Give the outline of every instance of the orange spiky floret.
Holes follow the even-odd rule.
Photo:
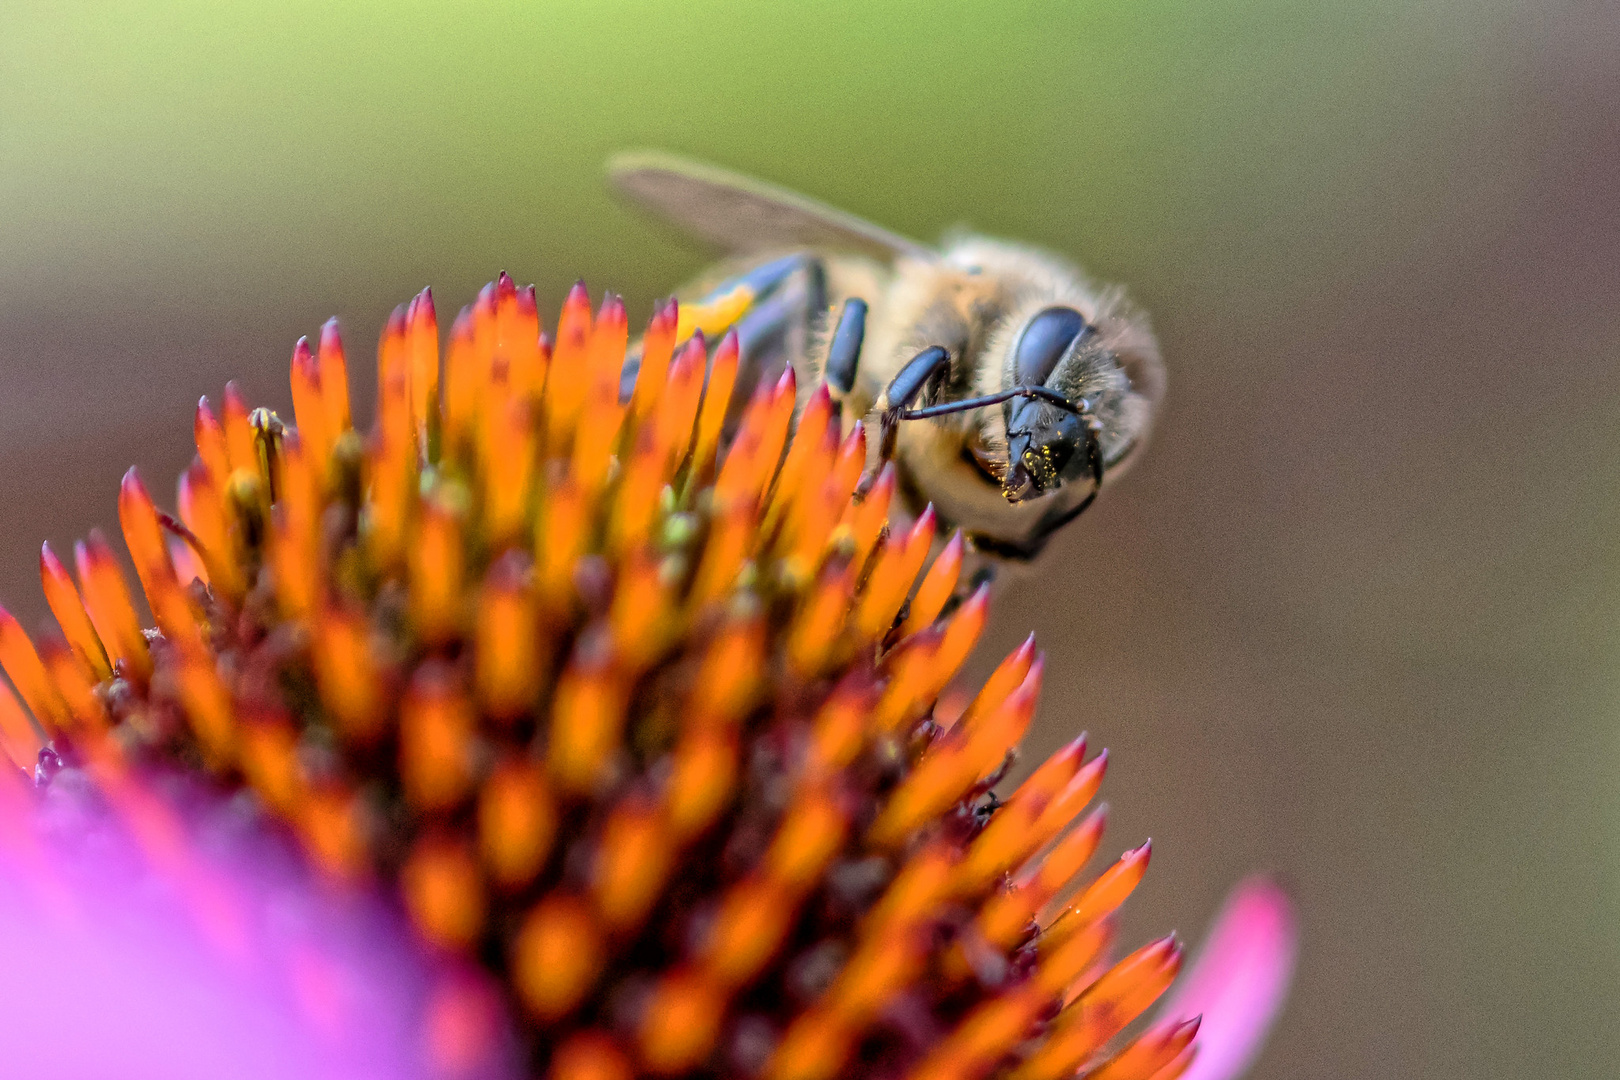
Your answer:
[[[427,947],[482,963],[506,988],[536,1075],[592,1080],[697,1072],[791,1080],[882,1075],[927,1079],[1173,1076],[1191,1060],[1193,1025],[1155,1027],[1110,1061],[1105,1046],[1161,995],[1181,963],[1173,938],[1151,943],[1109,968],[1114,914],[1148,866],[1145,843],[1087,883],[1077,879],[1102,839],[1103,809],[1086,815],[1107,764],[1076,739],[999,803],[991,793],[1034,714],[1044,664],[1031,639],[1006,658],[969,703],[935,719],[935,704],[980,638],[989,590],[962,585],[967,537],[937,543],[933,509],[891,524],[895,468],[861,482],[868,450],[861,425],[843,432],[825,386],[799,388],[792,368],[734,401],[742,351],[717,310],[691,321],[670,300],[633,346],[622,301],[609,294],[595,313],[582,284],[562,304],[554,347],[542,331],[534,294],[503,275],[455,318],[442,351],[431,292],[395,310],[378,343],[378,416],[368,437],[352,430],[344,344],[334,321],[294,347],[290,374],[296,430],[227,386],[220,415],[203,399],[195,418],[197,460],[180,479],[177,522],[160,511],[133,469],[119,493],[119,521],[158,629],[143,633],[124,576],[99,533],[75,548],[78,584],[47,546],[41,579],[65,640],[41,649],[0,609],[0,662],[18,693],[0,684],[0,749],[23,769],[47,756],[100,777],[172,859],[177,841],[139,777],[162,767],[202,770],[220,789],[251,791],[336,881],[393,887]],[[448,985],[426,1027],[448,1066],[478,1057],[478,1026],[455,1023],[458,989]],[[621,386],[627,353],[640,353],[633,387]]]

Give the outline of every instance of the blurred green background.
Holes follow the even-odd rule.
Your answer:
[[[1294,997],[1253,1076],[1614,1076],[1620,1052],[1620,505],[1614,478],[1620,440],[1620,15],[1610,3],[1138,3],[518,4],[62,3],[9,4],[0,38],[0,595],[28,623],[46,615],[35,577],[37,545],[115,523],[115,482],[132,461],[163,488],[188,459],[191,407],[234,375],[255,398],[285,409],[290,344],[337,312],[362,357],[389,307],[431,282],[446,312],[503,267],[556,300],[576,276],[626,292],[636,319],[704,258],[608,201],[599,168],[608,151],[642,144],[681,150],[780,181],[926,239],[960,223],[1069,252],[1106,280],[1124,281],[1155,317],[1172,375],[1159,437],[1134,474],[1062,538],[1037,578],[1006,590],[987,656],[1037,628],[1053,660],[1034,751],[1085,727],[1112,750],[1113,847],[1155,837],[1154,870],[1130,906],[1134,937],[1175,926],[1196,939],[1229,883],[1254,867],[1279,871],[1299,896],[1305,937]]]

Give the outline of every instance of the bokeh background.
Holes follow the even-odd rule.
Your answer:
[[[1620,442],[1620,16],[1612,2],[1162,2],[685,4],[124,3],[6,3],[0,47],[0,597],[28,623],[46,617],[35,574],[38,545],[115,523],[115,483],[130,462],[165,485],[187,461],[192,406],[235,375],[254,398],[285,409],[291,342],[339,313],[361,357],[389,308],[428,282],[451,312],[503,267],[557,301],[575,276],[625,292],[636,319],[704,258],[609,202],[599,162],[624,146],[666,146],[779,180],[925,239],[959,223],[1060,249],[1131,290],[1153,314],[1173,376],[1159,437],[1135,472],[1057,543],[1038,577],[1006,590],[986,653],[998,655],[1033,626],[1054,660],[1033,749],[1041,755],[1082,726],[1110,748],[1115,847],[1155,837],[1154,870],[1130,906],[1133,936],[1175,926],[1196,939],[1228,885],[1254,867],[1281,873],[1299,897],[1305,935],[1295,993],[1255,1077],[1608,1077],[1620,1066]]]

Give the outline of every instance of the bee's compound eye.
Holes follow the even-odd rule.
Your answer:
[[[1034,316],[1026,326],[1018,341],[1015,351],[1015,369],[1018,382],[1022,385],[1043,385],[1065,352],[1088,328],[1084,318],[1076,310],[1066,307],[1051,307],[1043,310]]]

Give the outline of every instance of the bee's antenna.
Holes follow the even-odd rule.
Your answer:
[[[1100,489],[1102,461],[1096,421],[1090,416],[1091,402],[1084,398],[1071,400],[1058,391],[1043,385],[1019,385],[983,395],[916,408],[910,407],[929,384],[943,378],[950,366],[950,353],[941,346],[932,346],[920,352],[904,365],[892,380],[877,404],[880,415],[880,435],[879,464],[893,457],[898,421],[926,419],[975,410],[1019,398],[1035,399],[1088,420],[1088,451]],[[832,361],[845,332],[845,322],[852,318],[847,304],[829,356],[828,370],[831,374]],[[857,491],[864,493],[876,472],[870,469]],[[864,330],[864,303],[861,315]]]
[[[924,419],[968,411],[1001,403],[1019,397],[1037,399],[1077,416],[1087,416],[1092,405],[1084,398],[1072,400],[1057,391],[1045,386],[1016,386],[977,397],[940,403],[917,409],[901,409],[897,411],[897,419],[906,420]]]

